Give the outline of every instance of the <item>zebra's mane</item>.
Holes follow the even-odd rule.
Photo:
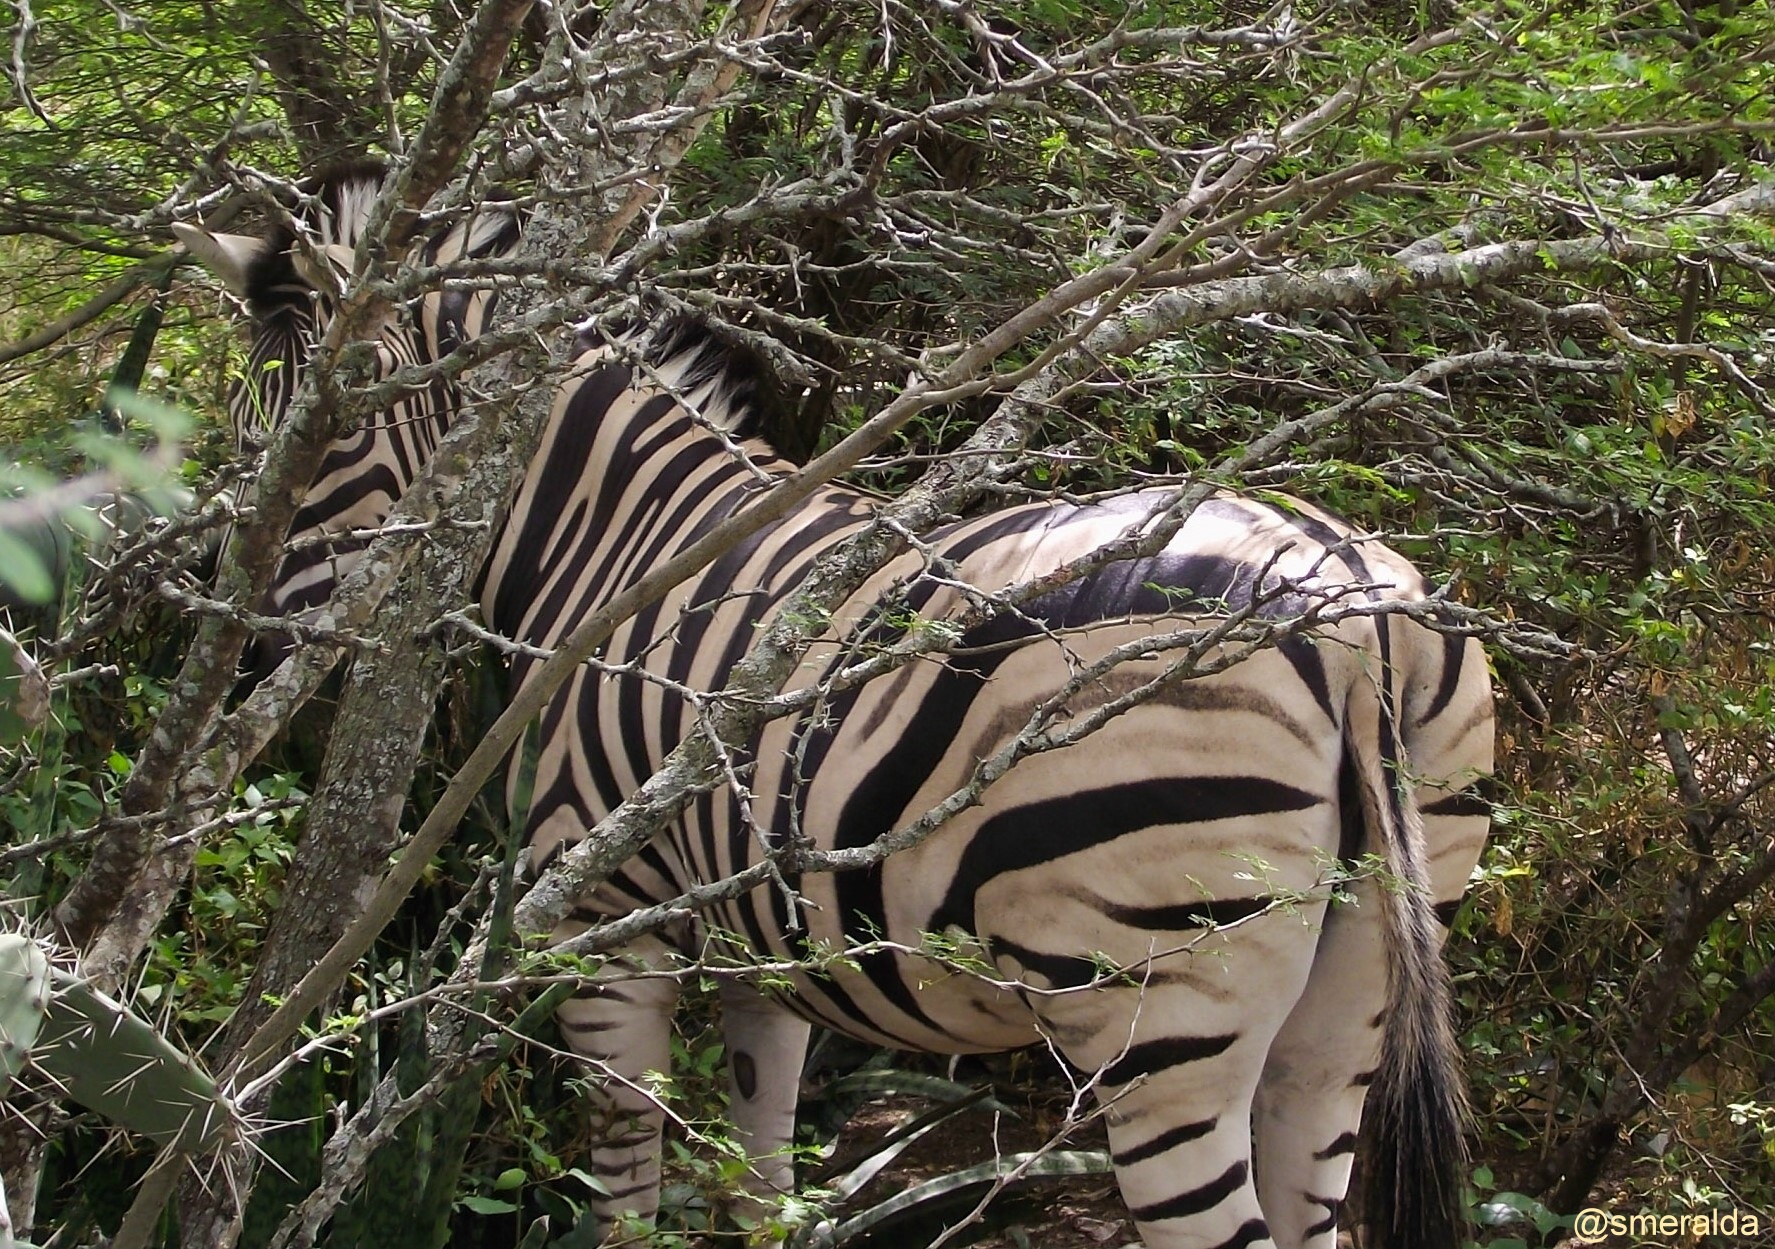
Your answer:
[[[580,330],[575,352],[615,342],[618,351],[640,361],[673,391],[691,403],[706,418],[739,438],[760,437],[781,401],[774,375],[759,353],[719,328],[689,314],[673,313],[651,323],[629,322],[600,331],[589,325]]]

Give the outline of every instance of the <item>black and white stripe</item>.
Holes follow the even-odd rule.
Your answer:
[[[787,1143],[808,1019],[886,1045],[948,1053],[1007,1049],[1050,1038],[1077,1068],[1101,1074],[1119,1182],[1147,1247],[1332,1246],[1365,1099],[1382,1144],[1370,1169],[1381,1201],[1371,1243],[1427,1249],[1458,1244],[1460,1098],[1436,911],[1458,903],[1488,821],[1475,785],[1491,767],[1490,685],[1479,645],[1386,613],[1350,616],[1284,640],[1213,676],[1171,685],[1068,748],[1029,757],[926,841],[871,870],[797,878],[796,916],[775,887],[717,905],[696,928],[642,939],[627,954],[662,968],[712,947],[744,959],[789,960],[875,941],[887,946],[793,977],[792,1015],[735,980],[723,987],[736,1125],[759,1157],[759,1188],[788,1187]],[[951,653],[914,662],[767,727],[749,753],[749,824],[734,792],[710,793],[580,906],[562,936],[754,863],[764,843],[802,834],[821,848],[866,846],[962,786],[1074,672],[1121,647],[1263,600],[1260,613],[1281,618],[1322,594],[1376,601],[1422,599],[1426,587],[1404,559],[1311,505],[1224,495],[1206,502],[1155,555],[1113,564],[969,631]],[[697,331],[679,324],[629,342],[645,370],[589,345],[561,396],[484,574],[484,616],[504,635],[545,648],[647,570],[743,508],[784,464],[753,439],[746,465],[692,413],[743,434],[752,407],[746,373]],[[714,690],[818,554],[868,522],[873,501],[834,487],[721,558],[613,634],[599,670],[582,668],[546,708],[529,821],[535,856],[547,861],[636,788],[686,732],[693,713],[677,689]],[[1057,569],[1150,522],[1156,494],[1092,504],[1041,503],[954,524],[927,538],[946,575],[911,554],[878,573],[836,616],[794,683],[811,687],[858,649],[886,644],[963,606],[959,582],[993,592]],[[633,1085],[668,1062],[673,980],[627,978],[570,1003],[560,1014],[569,1043],[615,1072],[598,1110],[611,1127],[593,1163],[613,1193],[603,1213],[657,1205],[660,1115]],[[301,524],[315,530],[372,523],[410,478],[452,406],[439,386],[340,449],[311,495]],[[383,336],[389,361],[429,358],[480,324],[422,300],[412,321]],[[1165,670],[1165,656],[1133,659],[1079,692],[1061,723]],[[1373,855],[1398,881],[1355,880],[1352,904],[1326,905],[1327,866]],[[263,327],[254,349],[285,354],[279,396],[298,375],[313,320],[297,335]],[[327,577],[293,560],[273,599],[287,607],[315,603]],[[923,953],[928,933],[987,960],[992,977],[961,975]],[[287,283],[274,239],[249,255]],[[211,238],[214,255],[248,244]]]
[[[228,410],[237,446],[244,455],[260,448],[291,403],[301,382],[300,364],[312,353],[343,274],[351,272],[356,244],[379,187],[380,173],[372,166],[355,166],[304,185],[307,200],[292,219],[303,235],[282,227],[263,240],[215,234],[182,223],[174,227],[181,241],[246,303],[254,328],[244,374],[231,390]],[[325,603],[344,570],[369,541],[361,534],[381,524],[445,433],[457,405],[452,387],[437,382],[409,393],[330,447],[291,527],[294,539],[261,609],[268,615],[293,615]],[[379,377],[391,376],[398,368],[439,360],[481,333],[495,304],[490,292],[455,290],[424,295],[383,327],[376,344]],[[465,219],[426,246],[414,260],[430,266],[498,254],[512,247],[518,226],[512,212],[496,204]]]

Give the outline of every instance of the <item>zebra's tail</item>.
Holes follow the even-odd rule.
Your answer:
[[[1394,699],[1362,716],[1349,716],[1345,744],[1357,762],[1367,846],[1385,859],[1386,871],[1377,891],[1386,948],[1388,985],[1381,1059],[1367,1095],[1363,1117],[1362,1200],[1369,1249],[1459,1249],[1467,1237],[1462,1188],[1468,1161],[1463,1133],[1467,1107],[1460,1055],[1452,1020],[1452,995],[1428,878],[1423,827],[1400,751],[1386,746],[1398,740]],[[1364,721],[1379,732],[1351,731]]]

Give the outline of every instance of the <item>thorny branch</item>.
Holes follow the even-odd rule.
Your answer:
[[[556,331],[590,312],[680,305],[715,314],[796,382],[850,395],[870,417],[859,431],[592,620],[554,655],[453,782],[359,921],[239,1053],[238,1075],[271,1058],[303,1018],[333,992],[544,700],[630,614],[946,405],[989,398],[994,415],[919,487],[818,568],[723,692],[671,691],[696,705],[698,730],[662,772],[541,883],[521,909],[523,929],[537,932],[699,791],[744,784],[743,746],[765,717],[802,713],[835,691],[946,647],[937,630],[854,660],[817,689],[781,692],[784,678],[832,605],[938,521],[994,491],[1013,492],[1021,446],[1112,362],[1196,327],[1304,329],[1295,314],[1331,308],[1356,313],[1476,288],[1502,291],[1528,277],[1584,275],[1693,247],[1763,273],[1768,263],[1734,244],[1734,214],[1769,215],[1775,189],[1766,181],[1670,220],[1631,223],[1585,191],[1581,231],[1520,232],[1500,243],[1476,220],[1371,261],[1318,268],[1289,253],[1306,231],[1360,198],[1500,151],[1732,139],[1762,122],[1628,123],[1567,131],[1537,123],[1455,133],[1359,159],[1337,146],[1382,75],[1353,79],[1284,117],[1220,132],[1149,87],[1169,75],[1198,76],[1235,95],[1245,75],[1289,75],[1317,39],[1284,5],[1236,29],[1135,30],[1121,23],[1079,45],[1046,49],[947,0],[901,17],[933,30],[946,20],[967,34],[967,55],[930,40],[961,92],[895,96],[881,78],[842,79],[817,54],[817,33],[763,0],[742,0],[713,35],[671,5],[622,3],[589,32],[572,5],[541,6],[545,42],[528,79],[500,79],[525,3],[479,5],[452,48],[389,4],[374,4],[386,149],[402,157],[375,211],[353,281],[235,530],[230,570],[211,594],[166,580],[167,599],[209,617],[120,809],[90,834],[103,844],[60,915],[76,937],[102,923],[162,828],[182,847],[233,818],[220,811],[235,780],[338,660],[342,643],[372,642],[389,656],[442,644],[440,623],[486,638],[447,601],[414,621],[387,597],[398,574],[435,568],[440,534],[492,535],[498,506],[527,455],[501,425],[536,427],[564,357]],[[1473,377],[1602,370],[1606,364],[1477,343],[1283,420],[1170,491],[1152,526],[1043,582],[969,599],[958,624],[1010,610],[1100,563],[1153,549],[1218,482],[1247,483],[1352,419],[1405,410],[1446,436],[1423,454],[1438,477],[1590,519],[1615,514],[1619,504],[1510,474],[1461,436],[1450,388]],[[320,450],[360,414],[448,381],[471,400],[434,464],[322,612],[292,625],[253,611]],[[945,142],[983,162],[1010,123],[1062,136],[1136,181],[1128,201],[1033,207],[996,196],[990,178],[944,180]],[[678,168],[717,117],[734,143],[765,82],[785,84],[811,101],[799,132],[821,156],[717,201],[693,199]],[[430,290],[500,292],[498,328],[440,361],[372,376],[361,345],[387,311]],[[0,230],[107,247],[106,232],[139,237],[199,216],[220,224],[234,194],[196,179],[151,207],[0,206]],[[1009,273],[973,306],[951,309],[907,332],[758,297],[759,287],[837,290],[836,309],[887,278],[933,283],[968,269]],[[491,181],[533,176],[511,203],[532,218],[528,245],[512,257],[442,266],[406,265],[407,244],[447,218],[427,205],[472,203]],[[1302,630],[1365,614],[1370,607],[1330,596],[1293,622],[1239,615],[1149,642],[1176,653],[1141,696]],[[587,935],[593,947],[772,878],[787,862],[806,872],[873,862],[936,827],[937,813],[845,858],[795,851]],[[1599,324],[1624,356],[1705,360],[1766,416],[1770,401],[1738,353],[1696,341],[1660,342],[1600,299],[1553,310],[1551,321]],[[1385,610],[1434,614],[1436,628],[1482,634],[1521,654],[1586,658],[1584,646],[1441,600]],[[221,708],[246,633],[270,626],[297,640],[295,652],[232,713]],[[981,787],[1026,753],[1061,747],[1129,705],[1132,693],[1089,720],[1055,729],[1055,703],[1038,708],[1010,746],[975,775]],[[423,49],[440,71],[431,109],[412,137],[401,131],[395,97],[397,40]],[[115,288],[7,349],[20,359],[104,315]],[[277,181],[225,157],[257,124],[242,113],[207,163],[226,180],[263,190]],[[150,904],[112,940],[105,974],[121,974],[159,916]],[[33,15],[17,0],[12,77],[24,89]],[[1485,29],[1476,21],[1398,49],[1415,58]],[[1437,74],[1415,69],[1400,98],[1415,101]],[[168,899],[181,878],[172,871],[141,896]],[[1479,41],[1481,64],[1503,55],[1507,40]],[[978,800],[972,784],[942,809]],[[747,232],[767,245],[728,248]],[[504,471],[469,468],[505,455]]]

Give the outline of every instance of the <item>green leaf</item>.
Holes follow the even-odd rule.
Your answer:
[[[460,1198],[458,1204],[474,1213],[484,1215],[513,1214],[520,1208],[512,1203],[477,1195],[469,1195]]]
[[[0,581],[22,600],[33,605],[47,604],[54,597],[55,587],[50,571],[39,552],[33,548],[11,531],[0,529]]]
[[[597,1195],[608,1197],[611,1193],[606,1183],[578,1167],[574,1167],[566,1170],[563,1174],[578,1180]]]

